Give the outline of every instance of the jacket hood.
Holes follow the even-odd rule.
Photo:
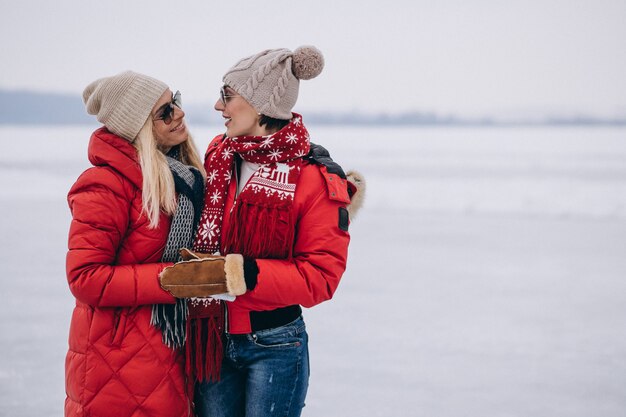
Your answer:
[[[109,166],[122,174],[138,188],[142,188],[143,179],[138,159],[137,150],[126,140],[112,133],[103,126],[92,133],[88,148],[88,157],[90,162],[95,166]]]

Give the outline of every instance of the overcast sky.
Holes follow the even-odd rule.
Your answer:
[[[326,66],[319,78],[302,82],[296,110],[433,111],[443,114],[472,115],[493,115],[579,112],[603,116],[626,116],[626,0],[442,0],[372,1],[312,0],[224,1],[104,0],[96,1],[2,0],[0,88],[79,93],[92,80],[129,69],[156,76],[182,92],[185,102],[214,102],[225,71],[240,58],[267,48],[295,48],[306,43],[317,46],[325,54]]]

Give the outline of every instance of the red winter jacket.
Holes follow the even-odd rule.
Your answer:
[[[311,307],[332,298],[346,267],[349,239],[349,233],[339,227],[339,209],[344,208],[350,201],[347,182],[338,175],[329,173],[326,167],[305,159],[297,185],[292,210],[296,220],[295,240],[293,244],[293,257],[289,259],[256,259],[259,271],[255,288],[241,296],[237,297],[235,301],[226,303],[228,316],[228,332],[235,334],[251,333],[251,312],[264,312],[297,305]],[[226,198],[225,213],[230,213],[234,202],[236,191],[236,182],[232,181]],[[226,236],[230,226],[229,216],[225,214],[222,227],[222,236]],[[222,135],[215,138],[208,147],[205,162],[215,147],[214,143],[221,140]]]
[[[67,256],[67,276],[70,289],[76,300],[70,326],[69,349],[66,360],[66,391],[65,416],[164,417],[190,416],[191,412],[185,386],[183,356],[162,343],[160,330],[150,325],[152,304],[176,302],[172,296],[160,288],[158,275],[169,264],[160,262],[172,220],[163,214],[157,229],[148,229],[148,218],[142,214],[142,177],[135,149],[129,142],[102,128],[94,131],[89,144],[89,159],[94,166],[83,173],[70,190],[68,200],[73,217],[69,234],[69,250]]]

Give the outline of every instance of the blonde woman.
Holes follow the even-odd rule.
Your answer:
[[[191,245],[193,232],[201,213],[204,189],[204,169],[185,124],[179,92],[173,93],[163,82],[141,74],[128,71],[117,75],[100,79],[85,88],[83,98],[88,112],[105,125],[93,132],[88,148],[89,160],[94,166],[83,173],[70,190],[68,200],[72,214],[67,259],[67,278],[76,302],[70,325],[69,348],[66,360],[65,416],[190,416],[191,403],[185,381],[183,355],[180,351],[185,337],[186,304],[160,288],[158,277],[162,270],[178,260],[178,249]]]

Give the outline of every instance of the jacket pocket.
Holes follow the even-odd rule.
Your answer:
[[[128,309],[124,308],[116,308],[113,317],[113,325],[111,331],[111,345],[117,347],[121,346],[122,341],[124,336],[128,314]]]
[[[263,330],[256,332],[251,335],[252,342],[257,346],[262,348],[283,349],[297,348],[306,344],[307,336],[304,323],[301,318],[296,321],[297,322],[271,329]]]
[[[298,338],[294,337],[278,339],[279,338],[273,338],[259,337],[253,334],[252,340],[255,345],[262,348],[275,349],[283,349],[296,348],[302,346],[302,338]]]

